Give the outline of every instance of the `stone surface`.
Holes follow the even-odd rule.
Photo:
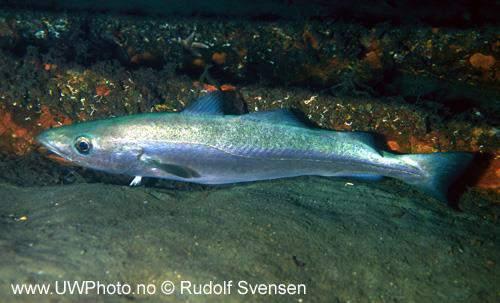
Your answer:
[[[196,187],[185,190],[166,186],[131,188],[117,185],[85,184],[66,186],[23,188],[0,184],[0,226],[0,290],[3,302],[20,302],[31,298],[10,296],[10,283],[50,283],[56,280],[99,280],[103,282],[150,283],[158,284],[164,280],[201,282],[231,280],[246,280],[255,283],[291,282],[307,284],[307,294],[302,296],[273,296],[272,302],[286,302],[302,300],[306,302],[370,302],[377,301],[434,302],[496,302],[498,298],[499,231],[498,222],[499,209],[470,191],[466,195],[465,212],[458,212],[414,191],[409,187],[397,182],[367,183],[354,180],[317,178],[297,178],[220,187]],[[87,296],[78,298],[90,302],[178,302],[221,302],[221,297],[179,295],[170,296]],[[271,297],[245,297],[233,295],[223,298],[225,302],[260,302]],[[77,297],[38,296],[35,302],[73,302]]]

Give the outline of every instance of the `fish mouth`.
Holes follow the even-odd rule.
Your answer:
[[[45,148],[47,149],[47,155],[49,158],[53,158],[55,156],[62,158],[62,160],[71,161],[68,156],[63,153],[56,145],[45,138],[44,134],[41,134],[41,135],[37,137],[37,141]]]

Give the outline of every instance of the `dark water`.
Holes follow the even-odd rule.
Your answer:
[[[381,1],[354,4],[340,1],[268,1],[236,2],[222,1],[123,1],[50,1],[0,1],[0,288],[1,302],[488,302],[499,301],[499,238],[498,120],[500,92],[498,3],[486,1],[439,2]],[[228,111],[235,114],[289,107],[314,127],[350,131],[371,131],[385,148],[404,153],[463,151],[476,154],[471,166],[451,188],[449,206],[394,179],[377,182],[338,178],[306,177],[219,186],[209,186],[146,178],[140,187],[127,187],[132,177],[102,173],[57,161],[33,139],[43,130],[60,125],[139,113],[179,111],[198,96],[218,88],[229,96]],[[62,284],[98,280],[107,287],[87,290],[88,294],[63,294]],[[14,295],[12,286],[50,285],[53,294]],[[204,294],[190,294],[185,283],[206,285]],[[246,285],[260,286],[261,294],[243,293]],[[281,283],[286,293],[271,293]],[[130,285],[117,294],[117,283]],[[150,294],[136,288],[139,284],[149,287]],[[174,286],[173,294],[167,294],[169,280]]]

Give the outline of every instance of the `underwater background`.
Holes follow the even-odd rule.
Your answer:
[[[498,219],[500,212],[499,108],[500,104],[500,34],[498,1],[370,1],[354,3],[345,1],[56,1],[0,1],[0,302],[438,302],[498,302],[500,298],[500,247]],[[208,186],[148,178],[143,187],[128,187],[131,177],[106,174],[58,162],[37,144],[35,137],[45,129],[79,122],[140,113],[181,111],[187,104],[204,93],[219,89],[233,96],[234,114],[288,107],[302,113],[315,126],[327,129],[376,132],[391,151],[406,153],[464,151],[476,153],[473,164],[452,189],[450,206],[391,178],[376,182],[345,178],[304,177],[221,186]],[[256,283],[305,283],[308,293],[300,295],[150,295],[79,296],[13,295],[11,283],[51,283],[58,280],[124,281],[133,284],[188,280],[199,283],[244,280]]]

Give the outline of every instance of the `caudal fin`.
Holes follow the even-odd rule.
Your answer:
[[[449,187],[466,169],[473,158],[473,153],[457,152],[446,152],[444,153],[418,154],[399,155],[399,157],[405,162],[413,166],[419,167],[427,173],[425,178],[423,178],[416,180],[403,180],[406,182],[415,186],[421,190],[444,202],[447,202],[447,194]]]

